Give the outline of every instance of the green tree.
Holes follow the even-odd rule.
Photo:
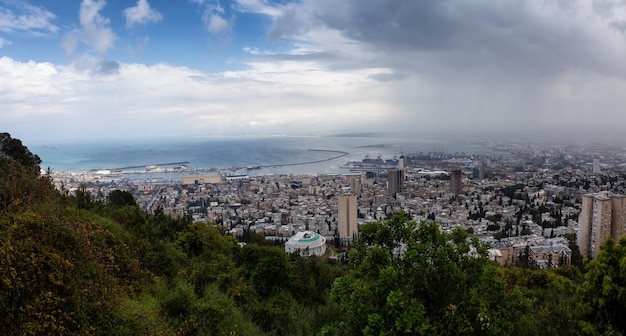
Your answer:
[[[353,268],[350,274],[336,280],[331,293],[331,299],[341,305],[344,320],[324,327],[325,334],[372,335],[481,334],[509,334],[515,330],[514,314],[522,314],[530,309],[530,301],[521,296],[520,291],[515,289],[507,291],[504,279],[498,275],[496,266],[486,259],[486,248],[476,240],[468,241],[466,232],[458,228],[449,235],[442,233],[436,223],[427,221],[418,225],[397,214],[385,223],[371,223],[363,226],[359,237],[349,255]]]
[[[610,237],[601,246],[601,250],[596,259],[588,264],[584,282],[581,289],[581,306],[586,320],[596,329],[606,334],[618,333],[622,334],[626,333],[626,236],[622,236],[617,244]]]
[[[24,146],[20,140],[12,138],[9,133],[3,132],[5,133],[0,133],[0,158],[8,158],[17,162],[32,171],[39,173],[41,160],[38,156],[30,152],[26,146]]]
[[[55,191],[53,186],[50,182],[49,176],[41,175],[39,165],[41,161],[38,156],[31,153],[27,147],[23,146],[20,140],[14,139],[7,133],[0,133],[0,212],[6,211],[7,209],[16,208],[36,202],[51,199],[58,195]]]
[[[124,294],[126,288],[131,290],[141,277],[141,273],[126,247],[129,238],[118,225],[101,218],[86,219],[87,213],[53,203],[36,205],[0,218],[0,334],[6,335],[23,334],[53,334],[57,335],[100,332],[105,333],[115,326],[116,304]]]
[[[582,276],[579,269],[575,266],[567,265],[556,269],[538,270],[516,267],[500,269],[507,281],[509,287],[517,287],[523,292],[525,297],[532,298],[533,307],[527,314],[517,316],[517,320],[529,322],[524,325],[519,325],[515,333],[519,335],[573,335],[580,334],[579,326],[580,314],[576,308],[578,299],[578,290],[582,281]]]
[[[237,260],[241,274],[250,282],[259,298],[268,298],[284,290],[289,288],[291,268],[288,262],[287,257],[283,249],[276,247],[261,247],[254,245],[246,245],[238,251]]]
[[[93,204],[93,197],[90,192],[91,191],[87,190],[87,185],[83,183],[81,183],[75,192],[75,198],[76,204],[79,209],[88,209],[92,208]]]
[[[131,206],[135,206],[136,204],[135,200],[132,194],[126,191],[116,190],[112,190],[107,197],[107,202],[110,204],[114,206],[123,206],[127,205]]]

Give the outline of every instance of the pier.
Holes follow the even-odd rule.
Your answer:
[[[198,168],[192,170],[194,171],[219,170],[230,170],[234,171],[238,170],[253,169],[271,168],[304,165],[319,163],[333,160],[344,157],[351,153],[336,150],[316,149],[308,149],[308,151],[323,152],[333,154],[331,157],[317,160],[289,163],[282,163],[262,165],[229,167],[223,168],[217,168],[213,167],[209,168]],[[128,166],[116,168],[107,168],[104,170],[116,171],[138,169],[149,167],[157,167],[177,165],[189,165],[190,161],[185,161],[181,162],[173,162],[152,164]],[[136,173],[146,173],[146,171],[136,171]],[[102,169],[92,169],[89,171],[96,171]],[[132,173],[131,171],[126,173]]]
[[[109,170],[113,171],[124,170],[142,168],[153,166],[157,167],[175,165],[186,165],[190,163],[189,161],[185,161],[181,162],[177,162],[161,163],[154,164],[140,165],[130,166],[115,168],[107,168],[103,170]],[[96,171],[102,169],[91,169],[91,171]]]
[[[287,166],[292,166],[312,164],[317,163],[329,161],[343,157],[350,154],[347,152],[333,150],[313,149],[308,149],[308,151],[326,152],[331,153],[338,154],[334,156],[329,158],[301,162],[291,163],[285,163],[277,164],[263,165],[255,166],[255,168],[273,168]],[[231,169],[237,170],[241,169],[245,169],[247,167],[232,167]]]

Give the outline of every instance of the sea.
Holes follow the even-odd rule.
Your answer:
[[[412,139],[388,137],[353,136],[212,136],[208,137],[133,139],[135,140],[108,140],[26,144],[30,150],[42,159],[41,168],[59,172],[69,172],[111,170],[140,170],[154,166],[168,168],[181,165],[192,169],[219,170],[235,174],[244,172],[249,175],[284,174],[323,174],[346,173],[346,169],[342,167],[349,161],[359,161],[366,157],[387,159],[422,152],[437,151],[462,154],[484,154],[490,152],[485,143],[423,139]]]

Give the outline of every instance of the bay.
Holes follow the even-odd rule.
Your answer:
[[[320,136],[242,136],[240,137],[208,137],[119,140],[80,141],[54,144],[34,144],[28,148],[42,159],[42,168],[50,167],[54,171],[79,171],[141,167],[185,162],[186,166],[197,169],[201,168],[228,169],[234,167],[285,165],[249,170],[249,175],[280,174],[346,173],[341,167],[349,160],[362,160],[366,155],[388,159],[402,155],[435,150],[471,154],[488,152],[484,145],[464,142],[423,139],[410,139],[383,137],[342,137]],[[340,155],[329,151],[339,151],[349,153],[345,156],[327,161],[296,165],[287,165],[328,159]]]

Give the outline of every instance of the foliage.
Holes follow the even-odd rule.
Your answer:
[[[48,176],[40,176],[38,166],[24,166],[19,161],[3,155],[0,152],[0,214],[7,211],[16,210],[24,206],[52,199],[57,196],[55,191]]]
[[[608,334],[617,333],[622,334],[626,333],[626,236],[623,236],[617,244],[610,238],[603,243],[597,258],[588,264],[584,282],[581,291],[581,307],[586,319],[601,332]]]
[[[0,272],[2,279],[0,283],[0,334],[72,334],[81,331],[103,331],[115,317],[116,300],[128,294],[125,289],[141,280],[142,272],[125,247],[125,237],[117,236],[97,223],[84,220],[83,213],[70,209],[62,209],[58,204],[46,203],[3,217],[0,221]]]
[[[39,158],[7,133],[0,133],[0,335],[53,335],[93,334],[138,335],[282,335],[353,334],[408,335],[431,334],[609,335],[626,333],[626,238],[604,242],[597,259],[584,266],[573,237],[569,237],[573,265],[545,270],[535,270],[527,250],[520,255],[520,267],[501,268],[486,259],[486,248],[459,228],[448,234],[442,233],[435,222],[413,223],[402,213],[383,223],[372,223],[361,226],[361,235],[348,255],[349,265],[335,264],[324,258],[285,254],[282,248],[269,246],[262,235],[251,235],[247,246],[240,247],[235,239],[224,235],[221,227],[208,223],[192,223],[190,216],[174,220],[160,209],[150,215],[138,207],[130,193],[118,190],[110,193],[105,202],[95,201],[83,185],[73,197],[56,192],[48,175],[41,175]],[[540,217],[544,209],[519,208],[517,220],[525,213]],[[485,218],[485,210],[480,205],[473,213],[480,218]],[[514,197],[519,185],[502,191]],[[512,224],[507,222],[503,231],[511,235]],[[530,233],[529,227],[523,226],[522,234]]]
[[[474,240],[468,242],[466,232],[459,229],[448,235],[441,232],[437,224],[432,222],[423,222],[419,225],[409,221],[402,215],[396,215],[386,223],[373,223],[362,226],[361,234],[349,256],[354,268],[350,274],[336,280],[330,297],[341,305],[345,319],[324,329],[327,334],[404,335],[437,334],[508,334],[515,331],[512,313],[525,313],[530,307],[530,301],[522,297],[518,290],[507,292],[505,280],[497,274],[497,268],[486,259],[486,248]]]
[[[121,207],[119,206],[135,206],[136,204],[135,200],[133,196],[130,192],[118,190],[112,190],[107,197],[107,202],[113,206]]]
[[[574,335],[579,334],[579,324],[580,316],[576,308],[578,299],[577,292],[582,282],[582,276],[578,268],[571,266],[563,266],[557,269],[536,270],[517,268],[501,269],[509,287],[516,286],[525,296],[532,299],[532,310],[517,318],[528,322],[522,328],[518,328],[518,334],[534,335],[538,334],[555,335]]]
[[[199,296],[194,293],[193,285],[181,279],[171,284],[168,288],[162,290],[159,300],[164,314],[168,317],[169,322],[178,335],[252,335],[261,334],[260,329],[250,322],[236,306],[233,300],[215,286],[209,286]]]
[[[30,152],[26,146],[24,146],[20,140],[12,138],[9,133],[4,132],[0,134],[0,158],[8,159],[13,161],[25,168],[36,173],[39,173],[41,161],[39,157]]]

